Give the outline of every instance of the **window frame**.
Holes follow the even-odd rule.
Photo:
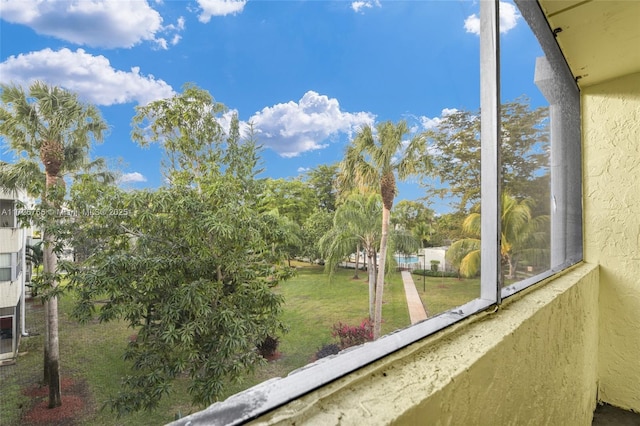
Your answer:
[[[548,270],[535,276],[503,288],[500,250],[501,196],[500,137],[500,64],[499,0],[480,0],[480,15],[481,147],[481,235],[494,237],[481,239],[481,288],[480,297],[436,316],[384,336],[377,340],[348,350],[348,357],[340,354],[317,361],[291,373],[287,377],[270,379],[199,412],[172,423],[176,425],[197,423],[234,425],[245,423],[370,364],[458,322],[500,304],[502,300],[553,275],[582,260],[582,221],[560,235],[551,235],[563,246],[571,246],[572,250]],[[514,0],[525,20],[538,39],[546,56],[552,56],[558,66],[559,58],[564,59],[545,17],[536,0]],[[579,196],[566,201],[571,203],[572,214],[581,214],[581,190]],[[581,181],[581,164],[579,155],[570,166],[579,169],[569,179]],[[572,76],[565,61],[564,68],[559,72]],[[567,90],[579,93],[579,87],[575,84]]]

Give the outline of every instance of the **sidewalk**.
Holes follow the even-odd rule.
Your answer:
[[[411,323],[412,325],[423,320],[427,319],[427,314],[421,300],[414,283],[410,272],[406,271],[402,271],[401,274],[403,280],[405,292]]]

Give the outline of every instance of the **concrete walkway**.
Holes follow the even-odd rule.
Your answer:
[[[406,298],[411,322],[412,325],[423,320],[427,319],[427,314],[421,300],[412,278],[411,272],[406,271],[402,271],[401,274],[403,280]]]

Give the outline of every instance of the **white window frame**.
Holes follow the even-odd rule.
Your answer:
[[[552,184],[552,197],[559,198],[567,205],[559,212],[552,208],[552,231],[561,224],[572,223],[558,233],[552,233],[552,251],[564,253],[552,261],[552,268],[543,273],[503,288],[500,251],[501,181],[500,168],[500,63],[499,0],[480,0],[481,127],[481,236],[481,290],[480,297],[465,304],[356,348],[349,349],[346,356],[339,355],[322,359],[283,378],[274,378],[233,396],[204,410],[172,423],[176,425],[237,425],[258,417],[293,400],[449,326],[482,311],[500,304],[502,300],[582,260],[582,233],[581,212],[581,194],[571,197],[556,192]],[[521,13],[537,37],[545,53],[554,63],[555,71],[563,75],[563,83],[573,79],[538,3],[534,0],[515,0]],[[562,145],[573,172],[568,178],[575,187],[581,188],[581,164],[579,131],[579,118],[570,141],[562,141]],[[568,91],[580,95],[574,81]]]

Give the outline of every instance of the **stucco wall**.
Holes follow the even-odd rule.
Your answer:
[[[387,424],[426,425],[539,425],[543,424],[590,425],[596,396],[598,329],[598,268],[592,265],[584,264],[517,300],[506,303],[498,312],[455,326],[305,396],[257,420],[252,424],[359,425]]]
[[[620,407],[640,411],[640,74],[633,74],[583,90],[584,202],[585,261],[601,264],[600,310],[599,399]]]

